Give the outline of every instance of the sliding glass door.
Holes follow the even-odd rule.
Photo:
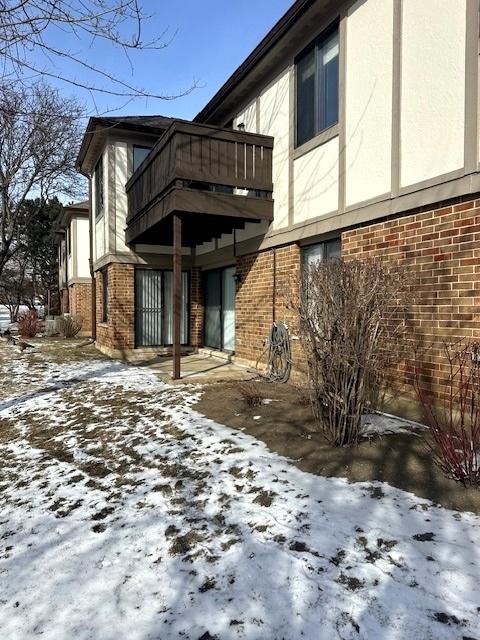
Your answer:
[[[205,346],[216,349],[233,352],[235,347],[235,268],[231,267],[224,269],[205,272],[204,283],[205,322],[204,333],[204,342]]]

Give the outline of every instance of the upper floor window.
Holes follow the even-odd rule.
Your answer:
[[[299,146],[309,140],[322,131],[338,123],[339,103],[339,39],[338,26],[315,41],[312,46],[299,56],[296,62],[296,145]]]
[[[133,171],[135,172],[140,165],[147,156],[151,150],[151,148],[137,145],[133,145]]]
[[[72,235],[71,233],[71,225],[70,223],[67,229],[67,250],[69,257],[71,254]]]
[[[341,257],[341,242],[340,238],[335,238],[333,239],[309,246],[303,248],[303,265],[308,266],[317,262],[321,262],[332,259]]]
[[[103,157],[101,156],[95,168],[94,176],[95,186],[95,217],[98,218],[103,214],[104,206],[104,180],[103,161]]]

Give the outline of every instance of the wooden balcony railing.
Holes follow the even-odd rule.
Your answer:
[[[199,213],[250,218],[271,219],[273,215],[272,186],[272,162],[273,138],[265,136],[182,121],[174,121],[132,176],[126,186],[128,198],[127,241],[133,241],[137,233],[132,227],[141,228],[144,234],[149,225],[157,222],[180,208],[185,213]],[[139,225],[133,223],[153,209],[157,210],[155,215],[149,214],[149,220]],[[170,197],[175,190],[176,197]]]

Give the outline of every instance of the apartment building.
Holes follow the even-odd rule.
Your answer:
[[[89,245],[89,200],[64,206],[62,216],[59,222],[58,245],[59,281],[61,312],[83,317],[81,335],[90,335],[92,330],[92,312],[91,281],[89,261],[90,256]]]
[[[424,341],[477,336],[480,282],[480,185],[478,131],[478,86],[479,0],[359,0],[355,1],[297,0],[254,50],[191,122],[157,116],[90,119],[78,159],[78,169],[90,179],[96,344],[99,349],[115,357],[131,357],[138,353],[173,348],[177,364],[181,349],[209,348],[234,354],[240,361],[255,362],[274,320],[288,320],[284,291],[306,262],[340,255],[346,258],[387,257],[406,264],[418,274],[418,295],[411,313],[411,328]],[[425,360],[425,379],[433,389],[441,389],[443,376],[441,354],[433,348]],[[301,359],[298,347],[293,358]]]

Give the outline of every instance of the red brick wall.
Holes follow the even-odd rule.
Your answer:
[[[112,349],[122,350],[134,348],[134,265],[112,263],[108,267],[108,318],[106,323],[102,322],[103,314],[103,275],[101,271],[96,273],[96,306],[97,328],[97,345]]]
[[[424,356],[422,372],[422,383],[426,389],[437,395],[444,393],[447,369],[440,346],[443,340],[454,341],[464,338],[476,339],[480,337],[480,199],[404,216],[345,232],[342,236],[342,252],[345,258],[362,258],[382,256],[407,266],[415,281],[415,293],[409,321],[409,334],[426,347],[435,344]],[[412,376],[406,371],[402,381],[408,383]]]
[[[96,299],[97,341],[98,345],[117,350],[129,350],[135,348],[135,338],[134,265],[112,263],[108,267],[108,319],[106,323],[102,322],[103,314],[103,274],[101,270],[96,273]],[[202,345],[203,333],[203,296],[201,286],[201,274],[200,269],[192,269],[190,284],[191,288],[190,331],[191,345],[197,347]]]
[[[265,348],[265,342],[269,335],[273,321],[285,321],[294,332],[292,313],[287,307],[288,298],[298,282],[300,263],[300,248],[295,244],[237,258],[237,273],[239,277],[236,298],[236,355],[244,360],[256,361]],[[299,356],[299,342],[292,341],[295,355]]]
[[[191,346],[196,348],[203,345],[203,320],[204,314],[203,299],[203,295],[201,283],[201,271],[198,267],[191,270],[190,281],[190,294],[191,298],[190,309],[190,342]]]
[[[75,283],[69,287],[70,307],[70,314],[81,316],[83,320],[81,334],[84,335],[91,335],[91,283]]]

